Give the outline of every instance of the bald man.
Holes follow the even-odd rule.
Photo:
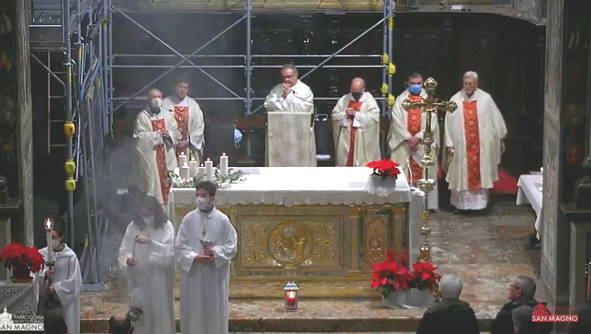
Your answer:
[[[332,111],[333,129],[333,133],[335,145],[335,162],[336,166],[362,166],[366,163],[380,158],[379,135],[379,126],[380,110],[374,98],[370,93],[365,91],[365,81],[361,78],[354,78],[351,83],[349,93],[341,97]]]
[[[162,92],[156,88],[148,91],[146,107],[138,114],[133,135],[133,143],[134,147],[132,165],[132,176],[138,188],[142,191],[158,200],[162,204],[166,204],[170,187],[168,180],[168,171],[173,171],[177,166],[175,151],[175,146],[181,138],[180,134],[170,113],[162,111]]]

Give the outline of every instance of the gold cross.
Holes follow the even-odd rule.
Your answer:
[[[432,144],[434,143],[433,132],[431,128],[431,119],[433,113],[437,114],[439,111],[444,112],[454,112],[457,108],[456,103],[449,101],[440,102],[435,96],[437,86],[437,82],[432,78],[428,78],[425,82],[423,86],[428,96],[420,102],[415,102],[408,99],[402,102],[402,108],[406,110],[417,108],[421,108],[422,112],[426,114],[425,128],[422,141],[424,152],[421,162],[424,169],[424,175],[417,183],[420,189],[425,193],[424,200],[424,207],[420,215],[420,220],[422,224],[420,231],[422,238],[422,243],[419,249],[420,253],[418,257],[418,261],[430,261],[431,259],[428,238],[430,231],[428,224],[429,220],[428,197],[428,193],[434,189],[435,179],[429,179],[428,174],[429,167],[434,166],[434,160],[432,154]]]

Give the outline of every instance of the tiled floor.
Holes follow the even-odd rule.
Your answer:
[[[537,277],[539,265],[539,250],[527,248],[527,240],[532,227],[534,216],[527,207],[516,207],[510,202],[495,203],[488,215],[455,215],[446,211],[432,214],[432,228],[431,241],[433,262],[438,266],[440,274],[454,273],[462,279],[464,287],[461,298],[469,302],[475,310],[478,318],[486,320],[492,318],[502,304],[506,302],[507,287],[514,276],[522,274]],[[343,330],[350,330],[346,323],[355,324],[361,331],[365,325],[378,324],[366,331],[378,334],[380,330],[396,330],[405,331],[412,330],[424,309],[404,310],[383,308],[378,297],[355,299],[303,299],[300,303],[301,309],[297,312],[284,312],[281,298],[271,299],[230,299],[230,327],[245,333],[249,330],[264,331],[281,331],[286,325],[292,331],[303,330],[317,323],[320,330],[326,328],[333,333],[344,333]],[[110,282],[108,290],[100,293],[82,293],[81,314],[83,320],[104,319],[115,312],[125,310],[127,306],[124,291],[118,291],[116,284]],[[258,286],[264,289],[277,289],[275,282]],[[176,298],[175,313],[178,318],[178,287],[175,291]],[[85,321],[90,328],[101,328],[92,326],[93,321]]]

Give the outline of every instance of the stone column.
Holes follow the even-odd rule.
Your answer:
[[[33,245],[33,175],[32,171],[33,165],[32,142],[33,142],[32,119],[31,83],[30,70],[29,35],[29,0],[17,1],[15,26],[17,42],[16,62],[17,72],[17,98],[19,107],[18,128],[18,136],[19,182],[19,191],[22,201],[22,228],[18,229],[19,233],[25,233],[19,237],[28,245]]]

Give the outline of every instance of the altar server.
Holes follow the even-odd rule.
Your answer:
[[[174,320],[173,296],[174,274],[174,229],[172,224],[167,218],[161,206],[155,198],[136,192],[133,197],[139,209],[133,220],[127,227],[119,252],[120,265],[127,268],[130,306],[139,308],[142,312],[135,324],[135,334],[176,334]]]
[[[163,110],[171,113],[177,125],[177,128],[180,133],[181,137],[176,147],[177,158],[182,153],[188,156],[190,155],[199,163],[203,154],[204,136],[204,118],[203,113],[198,103],[193,99],[188,96],[189,86],[188,78],[180,77],[175,81],[174,94],[164,99],[163,104]]]
[[[173,171],[177,166],[177,161],[175,153],[175,145],[181,138],[171,114],[162,110],[162,93],[157,89],[151,89],[147,95],[148,105],[138,114],[133,135],[133,145],[132,176],[140,190],[157,199],[160,204],[167,204],[170,184],[167,180],[169,171]]]
[[[196,200],[197,208],[186,215],[181,222],[175,243],[175,253],[178,267],[182,274],[181,289],[181,334],[221,334],[228,333],[228,301],[230,262],[237,252],[237,233],[226,215],[214,207],[214,201],[217,187],[211,182],[199,182],[196,187]]]
[[[407,88],[397,98],[391,112],[392,119],[388,134],[387,141],[391,154],[390,158],[400,163],[410,184],[416,186],[418,180],[424,177],[423,174],[424,168],[421,163],[424,152],[424,147],[422,141],[426,126],[426,114],[423,113],[423,108],[413,108],[407,111],[402,107],[402,103],[407,100],[414,102],[421,102],[428,96],[422,87],[423,83],[423,78],[421,74],[417,72],[410,74],[406,82]],[[437,177],[436,172],[438,167],[439,133],[439,127],[437,115],[434,112],[431,116],[431,129],[434,141],[431,152],[434,164],[430,169],[429,179],[435,179],[434,189],[429,193],[428,206],[431,209],[438,209],[438,198]]]
[[[498,179],[498,166],[501,161],[501,155],[504,150],[503,140],[507,133],[505,122],[501,113],[490,95],[484,91],[478,88],[478,76],[476,72],[469,71],[463,75],[463,88],[450,99],[458,105],[455,112],[446,114],[445,124],[446,152],[451,157],[446,177],[451,193],[451,205],[458,210],[480,210],[487,208],[489,197],[489,190]]]
[[[82,284],[82,280],[79,262],[77,257],[73,250],[68,247],[64,241],[65,225],[62,221],[56,221],[51,231],[51,244],[46,247],[41,249],[40,252],[46,261],[48,261],[48,246],[53,250],[52,258],[55,263],[53,269],[45,268],[42,273],[41,282],[41,286],[48,289],[43,293],[56,294],[61,305],[61,311],[67,326],[68,333],[75,334],[80,334],[80,291]]]
[[[336,156],[335,162],[336,166],[362,166],[366,163],[380,158],[379,135],[379,126],[380,110],[374,98],[371,93],[365,91],[365,81],[361,78],[354,78],[351,83],[350,92],[339,99],[332,112],[333,128],[333,132]]]

